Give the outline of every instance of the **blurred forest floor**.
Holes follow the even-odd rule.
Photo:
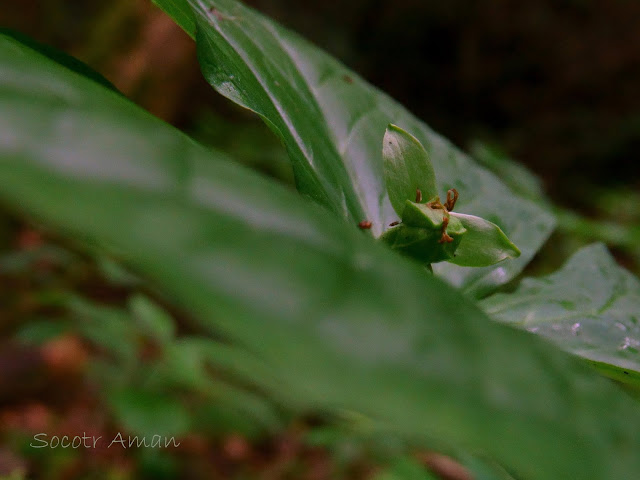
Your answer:
[[[516,158],[542,179],[541,187],[559,207],[561,226],[535,260],[528,273],[545,273],[556,269],[578,246],[598,239],[607,242],[622,264],[638,273],[640,269],[640,98],[640,2],[620,0],[453,1],[381,0],[326,1],[258,0],[247,2],[320,45],[402,103],[438,131],[494,169],[504,168],[504,158]],[[265,438],[219,430],[211,436],[189,431],[182,436],[183,446],[175,452],[113,451],[51,451],[35,456],[27,446],[34,432],[67,433],[86,432],[107,437],[120,429],[123,421],[101,394],[111,386],[109,375],[96,373],[96,364],[115,367],[108,347],[89,340],[62,299],[78,296],[96,308],[89,313],[99,319],[107,307],[129,316],[130,299],[141,292],[160,303],[153,293],[106,261],[77,254],[75,247],[45,234],[24,220],[0,211],[0,475],[21,468],[33,478],[54,479],[105,478],[237,478],[290,479],[371,478],[378,458],[355,441],[316,443],[309,441],[310,424],[290,418],[285,433]],[[80,58],[105,76],[133,101],[202,141],[291,186],[292,175],[282,147],[258,119],[217,95],[200,75],[193,43],[172,21],[146,0],[22,0],[0,11],[0,26],[13,28]],[[135,357],[143,368],[154,361],[148,341],[140,331],[133,331]],[[188,319],[164,305],[183,331],[188,332]],[[189,392],[188,400],[193,402],[202,392]],[[465,478],[453,472],[449,478]]]

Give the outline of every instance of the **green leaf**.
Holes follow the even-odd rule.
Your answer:
[[[109,394],[108,399],[118,421],[131,433],[142,436],[138,440],[146,440],[150,445],[154,436],[170,437],[184,434],[188,431],[191,422],[189,414],[185,408],[175,399],[158,393],[133,388],[133,386],[119,391]],[[130,446],[128,435],[121,433],[126,446]],[[164,446],[165,439],[161,438]]]
[[[54,321],[47,319],[25,320],[23,324],[14,334],[14,338],[20,342],[31,344],[39,345],[51,340],[69,331],[69,327],[68,323],[60,320]]]
[[[470,269],[444,263],[437,271],[451,283],[464,289],[471,295],[482,296],[518,274],[544,242],[554,227],[554,219],[548,211],[534,202],[517,196],[494,175],[481,167],[389,97],[373,87],[330,56],[278,24],[233,0],[155,0],[156,4],[166,11],[197,40],[199,61],[205,78],[221,94],[260,115],[285,145],[291,159],[298,189],[354,225],[363,220],[372,221],[372,234],[378,236],[397,218],[386,192],[380,148],[380,140],[390,122],[411,133],[424,145],[443,190],[456,188],[460,194],[457,210],[464,213],[492,219],[497,205],[501,206],[499,224],[512,241],[522,250],[522,257],[499,266]],[[193,23],[183,21],[191,7]]]
[[[487,313],[497,320],[518,325],[551,340],[562,348],[591,361],[604,373],[626,383],[640,386],[640,281],[618,265],[602,244],[596,244],[579,250],[558,272],[543,278],[526,278],[512,294],[496,294],[480,303]]]
[[[204,394],[219,412],[219,416],[229,420],[243,418],[243,431],[248,423],[253,424],[253,431],[266,430],[276,431],[282,425],[272,406],[264,399],[251,392],[229,384],[224,378],[236,378],[242,375],[232,375],[241,369],[254,368],[244,378],[251,378],[261,376],[263,372],[262,365],[247,352],[236,347],[222,344],[209,338],[193,337],[183,337],[168,345],[160,369],[160,387],[164,390],[187,389]],[[211,369],[219,373],[223,371],[225,375],[217,378],[211,375]],[[207,410],[209,416],[214,414]]]
[[[48,45],[42,44],[27,36],[19,32],[5,28],[0,28],[0,35],[12,38],[21,44],[28,47],[73,71],[90,79],[118,93],[117,88],[108,80],[102,75],[84,63],[69,55]]]
[[[138,339],[137,331],[126,312],[120,309],[94,303],[80,297],[70,297],[64,304],[73,316],[76,327],[82,336],[118,360],[122,378],[129,375],[131,367],[136,364],[137,359]]]
[[[107,256],[96,253],[94,257],[100,275],[109,283],[121,287],[126,287],[132,289],[140,286],[141,280],[126,270],[123,266]]]
[[[0,69],[10,74],[0,76],[0,201],[13,209],[26,212],[63,234],[115,253],[135,271],[143,275],[199,320],[202,329],[245,350],[262,365],[257,374],[245,373],[247,381],[310,411],[353,412],[422,445],[455,444],[488,454],[524,479],[572,478],[579,479],[633,478],[640,469],[640,411],[635,401],[578,360],[529,333],[491,321],[463,295],[327,212],[283,188],[203,147],[119,96],[4,37],[0,37]],[[165,430],[180,431],[183,421]],[[169,412],[170,408],[155,408],[153,412]]]
[[[416,460],[407,456],[403,456],[396,459],[388,468],[374,476],[372,480],[438,480],[439,477],[437,477],[426,469]]]
[[[416,193],[419,189],[425,201],[438,195],[435,176],[428,154],[420,142],[414,137],[395,125],[389,125],[384,135],[382,152],[383,156],[384,177],[387,191],[392,205],[398,216],[402,215],[407,200],[414,201],[416,197]]]
[[[194,16],[190,6],[183,0],[152,0],[153,3],[157,5],[167,13],[186,33],[193,37],[196,29],[196,25]]]
[[[450,262],[461,266],[472,267],[481,267],[495,264],[509,258],[516,258],[520,256],[521,252],[507,237],[497,225],[484,219],[475,216],[462,214],[455,212],[450,212],[451,217],[458,219],[466,231],[453,257]]]
[[[173,443],[169,443],[169,448],[143,448],[138,451],[135,457],[136,467],[136,476],[139,478],[152,478],[155,480],[173,480],[180,477],[183,468],[177,457],[170,452]],[[109,478],[118,478],[118,474],[112,473]],[[161,446],[164,447],[164,438]]]
[[[172,317],[159,306],[143,295],[138,294],[132,297],[129,302],[129,307],[133,315],[140,323],[143,331],[146,335],[162,344],[166,344],[172,340],[175,334],[175,325]]]

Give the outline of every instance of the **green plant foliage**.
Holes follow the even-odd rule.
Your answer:
[[[187,432],[190,427],[190,416],[186,409],[179,403],[174,400],[150,391],[129,387],[129,388],[109,393],[109,402],[112,407],[119,422],[132,434],[142,436],[150,445],[156,435],[164,437],[178,436]],[[129,448],[129,439],[127,435],[122,434],[122,439]],[[166,438],[162,438],[163,446]]]
[[[522,251],[520,258],[498,266],[472,269],[448,264],[437,265],[435,271],[473,295],[482,296],[520,272],[553,229],[554,220],[546,210],[535,203],[517,196],[494,175],[482,168],[390,98],[373,87],[331,57],[291,32],[234,0],[153,0],[197,40],[199,59],[205,78],[223,95],[260,115],[286,146],[292,162],[298,189],[355,225],[364,220],[372,221],[372,233],[379,237],[388,224],[398,219],[386,193],[379,142],[390,122],[414,134],[429,153],[437,176],[445,190],[456,188],[460,193],[459,212],[483,217],[497,224]]]
[[[175,334],[175,326],[172,318],[161,308],[148,298],[142,295],[136,295],[130,300],[129,304],[131,312],[141,325],[141,329],[149,335],[154,340],[161,344],[165,344],[171,341]]]
[[[63,249],[50,245],[43,245],[32,249],[19,251],[13,251],[0,256],[0,274],[16,274],[25,273],[32,269],[35,264],[45,258],[52,264],[58,267],[62,267],[67,266],[76,259],[73,255]]]
[[[77,59],[63,52],[52,47],[38,42],[28,36],[16,31],[0,27],[0,35],[12,38],[24,45],[36,51],[61,65],[102,85],[116,92],[118,92],[115,86],[99,73],[94,70],[84,63]]]
[[[451,217],[459,221],[462,226],[466,231],[464,238],[450,262],[461,266],[474,267],[480,267],[494,264],[507,259],[517,258],[520,254],[520,250],[511,242],[500,228],[495,224],[477,216],[462,214],[455,212],[450,212]]]
[[[223,115],[215,112],[208,107],[203,107],[202,111],[197,114],[190,124],[188,130],[193,139],[225,153],[253,170],[262,172],[278,180],[287,185],[294,187],[294,179],[291,164],[285,150],[280,142],[259,118],[255,118],[250,121],[243,121],[241,129],[237,123],[231,122]]]
[[[118,420],[133,433],[152,437],[154,424],[159,423],[166,435],[181,433],[189,424],[208,432],[242,432],[251,438],[267,431],[275,432],[282,429],[282,422],[268,401],[229,383],[226,378],[259,376],[263,374],[258,363],[247,353],[209,338],[189,337],[174,338],[174,325],[170,315],[145,296],[138,294],[129,299],[129,310],[108,307],[75,297],[66,300],[63,304],[74,319],[75,331],[105,354],[103,358],[91,362],[92,375],[107,393],[110,406]],[[34,342],[47,335],[51,329],[33,321],[18,333],[17,338],[26,342]],[[150,360],[143,361],[141,350],[144,340],[150,340],[161,347]],[[189,415],[185,413],[184,403],[176,393],[188,392],[203,405],[199,406],[189,405]],[[54,324],[73,331],[68,323],[59,321]],[[176,410],[177,419],[163,417]],[[223,377],[213,377],[212,371],[224,373]],[[164,398],[161,403],[153,402],[153,396]]]
[[[64,322],[40,319],[27,321],[23,326],[22,325],[13,337],[20,342],[27,344],[34,344],[39,345],[57,337],[66,332],[69,327]]]
[[[31,215],[60,232],[112,252],[199,319],[202,329],[237,346],[235,355],[260,360],[256,373],[245,370],[242,378],[296,407],[310,410],[353,411],[394,432],[431,446],[458,444],[487,453],[525,479],[569,478],[584,479],[632,478],[640,468],[640,416],[636,402],[580,362],[531,334],[491,321],[458,292],[319,207],[302,200],[293,193],[199,145],[116,94],[5,37],[0,39],[0,200],[9,207]]]
[[[118,364],[117,375],[122,381],[128,378],[137,362],[137,355],[138,333],[128,314],[120,309],[97,304],[78,297],[73,297],[68,299],[65,305],[71,315],[75,320],[75,324],[79,333]]]
[[[497,175],[514,191],[525,197],[540,203],[552,210],[556,218],[559,232],[570,235],[574,241],[578,239],[585,244],[593,242],[603,242],[612,247],[616,247],[634,259],[636,265],[640,265],[640,195],[637,191],[614,188],[590,191],[590,195],[582,200],[587,210],[595,210],[598,218],[589,218],[570,210],[553,205],[545,198],[540,180],[524,166],[510,159],[498,149],[476,142],[471,149],[474,158]]]
[[[184,337],[169,345],[159,367],[157,378],[160,388],[176,388],[197,391],[206,397],[212,405],[204,405],[198,414],[202,417],[213,419],[214,431],[241,431],[250,436],[254,436],[261,432],[281,430],[283,426],[282,420],[271,404],[258,395],[229,383],[226,379],[242,378],[247,385],[247,379],[266,378],[271,374],[249,352],[214,341],[210,338]],[[211,375],[212,370],[224,375],[216,378]],[[198,425],[209,423],[199,420]]]
[[[404,456],[396,459],[388,468],[374,476],[372,480],[438,480],[438,477],[431,473],[415,460],[409,457]]]
[[[497,294],[480,303],[487,313],[497,320],[515,324],[548,338],[564,349],[594,362],[604,373],[624,382],[640,386],[640,282],[632,274],[619,267],[603,245],[597,244],[584,248],[574,255],[560,271],[543,278],[525,278],[515,292],[508,294]]]

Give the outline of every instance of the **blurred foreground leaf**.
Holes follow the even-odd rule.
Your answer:
[[[115,392],[109,394],[109,400],[119,422],[132,434],[141,436],[137,441],[145,442],[147,446],[158,439],[153,437],[161,436],[161,446],[165,448],[165,440],[171,441],[170,437],[186,433],[190,426],[190,417],[186,409],[178,402],[170,397],[160,395],[156,393],[133,388],[128,388],[123,390]],[[129,435],[120,432],[121,437],[113,439],[120,444],[120,438],[129,448]],[[180,443],[176,439],[175,443]]]

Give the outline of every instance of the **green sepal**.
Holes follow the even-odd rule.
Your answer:
[[[391,204],[398,215],[402,215],[405,200],[414,199],[418,189],[426,199],[437,195],[435,172],[431,163],[428,153],[420,142],[413,136],[396,125],[389,124],[384,135],[382,152],[384,179]]]
[[[448,233],[455,218],[465,228],[467,232],[455,256],[450,262],[460,266],[478,267],[489,266],[510,258],[518,258],[521,253],[518,248],[497,225],[480,217],[451,212]]]
[[[411,226],[435,229],[441,229],[443,221],[444,213],[443,209],[433,209],[428,204],[422,203],[417,203],[407,200],[401,216],[403,224]],[[439,202],[439,197],[435,197],[429,202]]]

